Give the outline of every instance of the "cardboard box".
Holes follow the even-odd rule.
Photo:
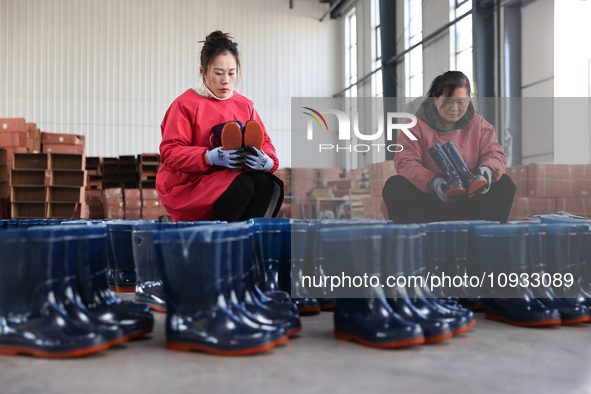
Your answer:
[[[81,154],[69,154],[52,153],[48,154],[49,164],[49,169],[56,170],[86,170],[85,156]]]
[[[47,198],[47,191],[45,186],[13,186],[11,189],[11,201],[15,203],[22,202],[46,202]]]
[[[9,182],[3,181],[1,181],[0,184],[0,199],[10,198],[11,188]]]
[[[24,118],[2,118],[0,121],[0,133],[5,131],[10,132],[10,131],[25,132],[27,131],[26,123]]]
[[[83,135],[65,134],[53,133],[41,132],[42,141],[41,139],[42,145],[66,145],[85,146],[85,136]]]
[[[47,210],[47,218],[64,219],[88,219],[88,208],[85,202],[71,202],[67,203],[53,202],[49,202]]]
[[[124,192],[124,198],[126,202],[129,198],[131,200],[133,199],[137,200],[141,200],[142,195],[141,194],[141,190],[139,189],[135,189],[131,188],[133,189],[125,189]]]
[[[516,186],[516,197],[528,197],[528,165],[521,165],[517,166],[508,167],[506,170],[507,175],[510,177]]]
[[[125,213],[125,219],[128,220],[133,220],[142,219],[142,213],[141,208],[139,209],[127,209],[127,207],[126,206]]]
[[[12,132],[4,132],[0,131],[0,146],[5,147],[28,147],[28,142],[27,144],[28,139],[27,132],[23,131],[19,132],[14,131]]]
[[[49,170],[29,169],[13,169],[11,172],[11,176],[10,180],[11,186],[46,186],[50,185],[51,177],[51,173]]]
[[[50,186],[67,186],[82,187],[86,186],[86,177],[85,170],[47,170],[51,172],[51,177]]]
[[[532,197],[515,197],[512,209],[509,216],[509,220],[519,220],[529,216],[553,213],[557,211],[557,205],[556,198]]]
[[[393,160],[387,160],[383,162],[371,164],[368,166],[369,176],[370,179],[387,179],[397,174]]]
[[[141,189],[141,196],[142,200],[158,200],[160,199],[158,193],[156,189]]]
[[[85,191],[84,187],[76,187],[54,186],[49,186],[47,194],[47,202],[86,202]]]
[[[380,179],[370,179],[369,181],[369,185],[370,193],[372,197],[376,197],[382,198],[382,191],[384,186],[387,179],[386,180]]]
[[[43,153],[51,153],[72,154],[76,154],[80,155],[84,154],[84,145],[59,145],[43,144],[43,150],[42,148]]]
[[[588,217],[591,217],[591,198],[586,198],[579,197],[575,198],[557,198],[557,204],[556,211],[564,211],[576,215]]]
[[[31,219],[46,218],[46,211],[47,207],[45,202],[39,203],[28,203],[11,203],[11,217],[14,219]]]
[[[551,164],[536,163],[528,165],[528,197],[572,197],[574,190],[574,183],[572,166],[563,164]]]
[[[43,154],[25,153],[21,153],[15,152],[13,158],[14,156],[13,169],[29,169],[44,170],[48,168],[48,160],[47,155]]]

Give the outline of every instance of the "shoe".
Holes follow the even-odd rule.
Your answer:
[[[217,125],[212,128],[212,131],[215,137],[225,150],[239,149],[243,147],[243,143],[242,124],[237,121],[231,121],[221,124]]]
[[[437,143],[429,148],[428,152],[434,161],[443,173],[446,178],[449,182],[445,194],[447,197],[462,196],[466,194],[467,192],[462,183],[460,176],[449,158],[439,143]]]
[[[445,152],[462,179],[463,184],[470,198],[476,195],[478,191],[487,186],[488,182],[482,175],[471,173],[462,157],[452,141],[449,141],[442,145],[442,147]]]
[[[93,354],[109,348],[109,340],[93,324],[81,324],[57,303],[55,283],[66,278],[55,277],[64,261],[64,246],[63,237],[45,226],[32,230],[4,230],[0,232],[0,248],[4,251],[0,263],[0,319],[2,326],[0,333],[0,355],[16,355],[21,354],[46,358],[72,358]]]
[[[264,132],[262,126],[256,120],[250,120],[245,123],[243,130],[243,147],[253,146],[260,150],[261,150],[264,142]]]
[[[478,250],[478,258],[485,272],[500,272],[521,274],[528,272],[528,262],[526,257],[528,229],[524,226],[496,224],[498,225],[475,226],[476,245]],[[495,320],[522,327],[536,327],[558,325],[562,323],[561,315],[558,310],[548,307],[535,297],[528,286],[519,286],[513,287],[509,286],[504,288],[495,288],[491,290],[494,298],[490,298],[485,301],[485,317],[490,320]]]
[[[229,280],[226,276],[227,272],[227,260],[230,256],[228,246],[232,243],[227,234],[228,226],[222,224],[182,228],[175,230],[154,232],[154,240],[161,267],[167,300],[166,333],[166,345],[168,349],[180,351],[199,351],[215,355],[236,356],[260,353],[271,349],[288,340],[285,329],[278,327],[263,326],[249,319],[244,319],[245,313],[238,315],[234,313],[240,300],[235,300],[234,304],[229,304],[227,299]],[[196,260],[202,263],[195,264]]]

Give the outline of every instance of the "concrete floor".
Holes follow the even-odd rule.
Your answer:
[[[260,355],[234,358],[170,351],[165,348],[164,314],[155,313],[155,330],[150,336],[86,358],[65,360],[50,360],[21,356],[0,356],[0,393],[108,393],[113,392],[136,393],[264,393],[268,392],[293,393],[336,393],[409,392],[414,393],[487,392],[591,393],[591,324],[540,329],[520,328],[486,320],[482,314],[477,314],[477,324],[468,332],[441,343],[396,350],[377,350],[333,339],[332,333],[332,313],[324,312],[317,316],[303,317],[303,331],[286,344]]]

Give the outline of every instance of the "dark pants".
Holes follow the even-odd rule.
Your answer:
[[[245,220],[256,217],[263,217],[267,211],[271,202],[273,196],[275,185],[274,177],[270,173],[260,172],[248,172],[238,175],[235,179],[224,193],[220,197],[213,207],[213,219],[231,222]],[[283,199],[281,193],[281,199],[279,206]]]
[[[420,223],[456,220],[484,220],[497,221],[501,223],[506,223],[511,210],[516,189],[515,183],[504,173],[500,179],[492,184],[488,193],[470,198],[466,195],[451,203],[444,203],[433,193],[424,193],[417,188],[403,176],[397,175],[388,179],[383,189],[382,193],[388,212],[390,220],[400,224],[411,223]]]

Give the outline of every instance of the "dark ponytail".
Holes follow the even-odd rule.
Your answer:
[[[447,71],[434,79],[427,94],[427,97],[438,97],[442,96],[446,97],[450,96],[458,88],[463,87],[467,89],[469,98],[471,95],[471,91],[470,82],[466,75],[459,71]]]
[[[206,74],[211,60],[216,56],[221,54],[230,53],[235,57],[238,69],[237,71],[240,72],[241,68],[240,56],[237,47],[239,45],[232,41],[232,37],[218,30],[213,32],[206,37],[205,41],[200,41],[203,43],[203,47],[201,51],[201,55],[200,59],[204,74]]]

